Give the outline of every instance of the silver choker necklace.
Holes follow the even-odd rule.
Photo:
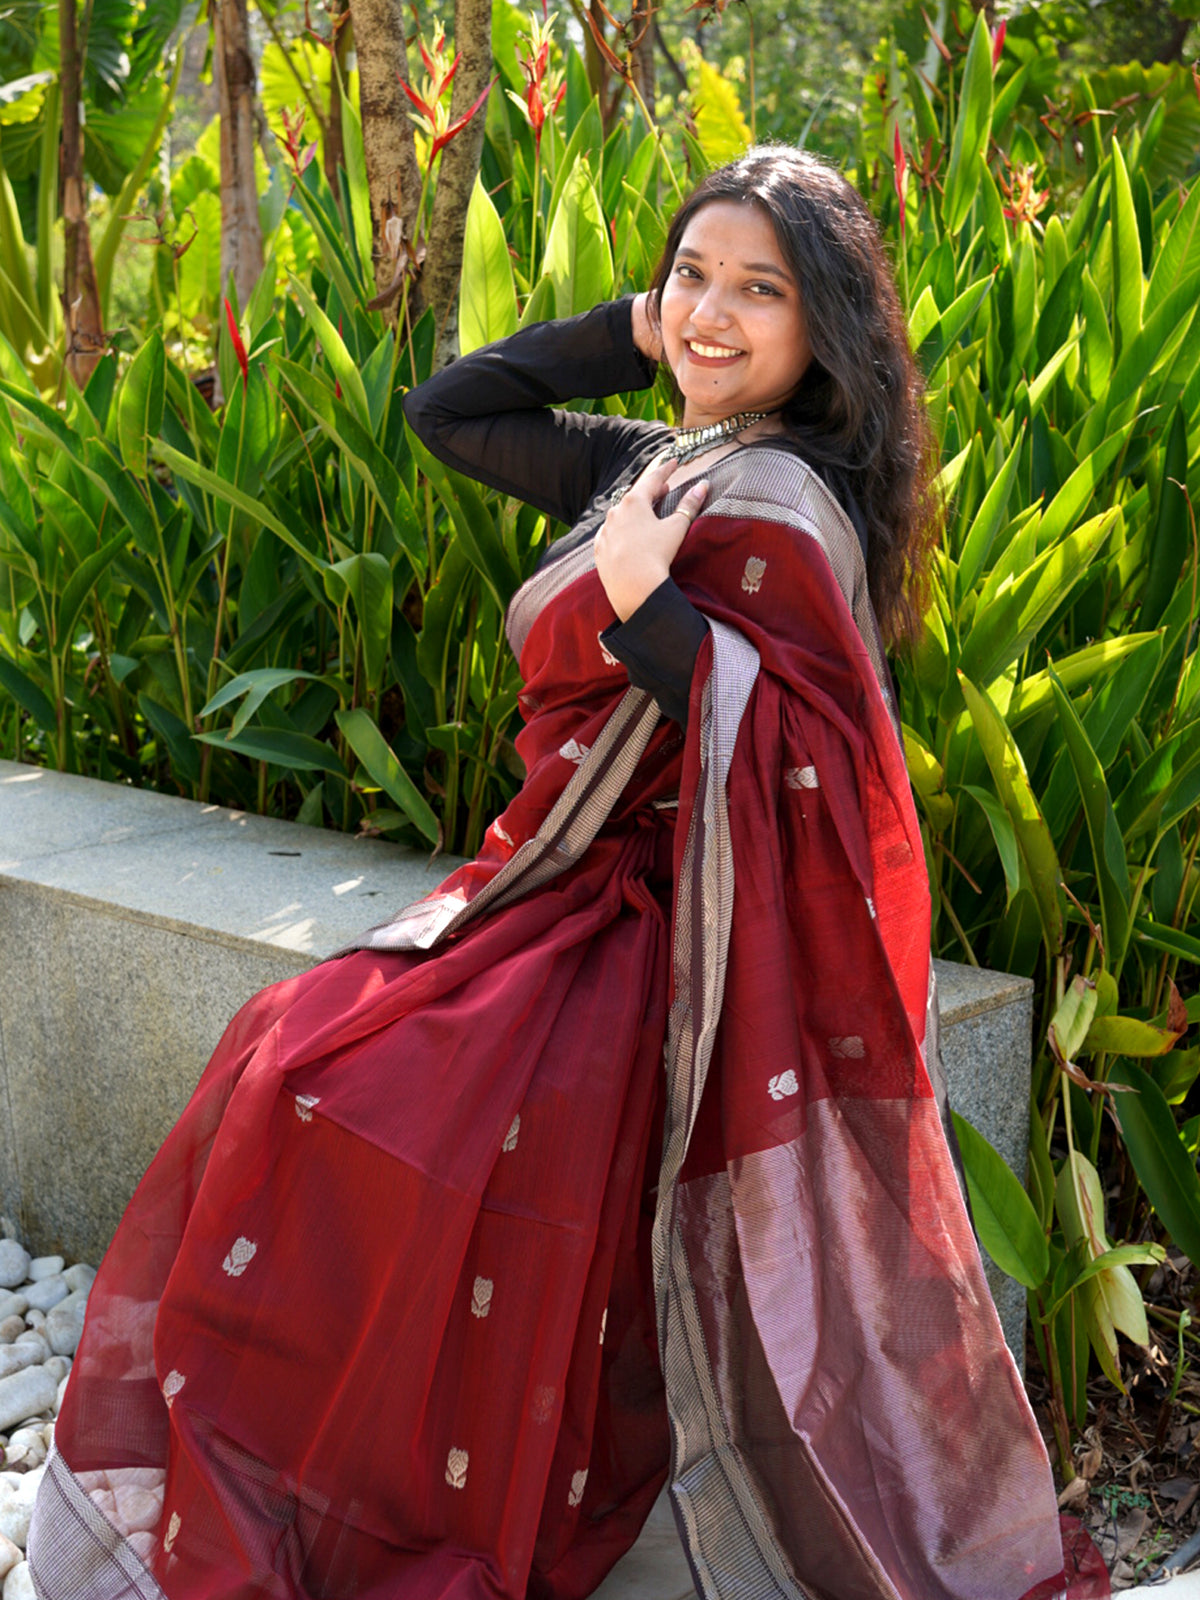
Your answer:
[[[735,437],[752,426],[765,420],[771,413],[755,411],[744,411],[725,418],[718,422],[697,428],[680,428],[675,431],[675,439],[666,452],[681,464],[687,463],[720,442]]]

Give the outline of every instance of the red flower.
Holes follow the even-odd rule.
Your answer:
[[[527,84],[524,96],[512,90],[506,91],[525,119],[534,135],[535,143],[539,148],[545,121],[559,108],[566,91],[566,84],[557,73],[550,70],[550,25],[557,14],[549,14],[540,25],[536,17],[532,18],[528,37],[529,53],[522,57],[518,48],[518,60]]]
[[[899,122],[897,119],[894,134],[894,183],[900,206],[900,227],[902,239],[904,238],[906,229],[905,181],[907,161],[901,138]]]
[[[430,162],[471,120],[485,102],[495,79],[486,87],[466,114],[451,122],[448,109],[442,102],[443,94],[451,82],[462,57],[461,51],[447,64],[444,27],[439,21],[435,29],[432,52],[422,40],[418,40],[420,53],[428,74],[422,87],[424,92],[420,94],[397,72],[397,77],[401,87],[418,114],[413,119],[421,126],[431,141]]]
[[[1004,48],[1007,26],[1007,19],[1002,19],[992,37],[992,63],[993,73],[997,68]]]
[[[242,374],[244,387],[248,381],[248,357],[243,339],[229,299],[225,296],[224,303],[228,329],[237,360]]]

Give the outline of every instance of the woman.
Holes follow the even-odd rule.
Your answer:
[[[666,1479],[698,1586],[712,1600],[808,1595],[836,1600],[1043,1600],[1068,1592],[1047,1459],[988,1295],[932,1091],[928,885],[871,598],[894,634],[902,631],[932,528],[927,437],[903,322],[870,216],[847,184],[811,157],[760,150],[707,179],[676,216],[652,294],[529,330],[457,364],[408,398],[408,418],[442,459],[575,525],[513,601],[507,626],[522,667],[526,782],[473,863],[335,961],[267,991],[244,1007],[134,1199],[99,1276],[30,1537],[30,1566],[45,1597],[316,1600],[570,1600],[590,1594],[633,1539]],[[647,386],[660,353],[681,392],[684,429],[545,409],[550,402]]]

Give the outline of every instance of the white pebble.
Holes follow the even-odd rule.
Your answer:
[[[9,1428],[12,1424],[25,1421],[53,1408],[58,1390],[52,1378],[39,1364],[0,1379],[0,1428]]]
[[[45,1357],[25,1342],[0,1347],[0,1382],[33,1366],[41,1365]],[[23,1417],[11,1420],[24,1420]]]
[[[29,1329],[17,1337],[10,1348],[15,1350],[25,1348],[35,1350],[37,1363],[41,1364],[49,1358],[52,1352],[43,1333],[39,1330]]]
[[[23,1318],[28,1310],[28,1301],[23,1295],[9,1292],[0,1292],[0,1320],[6,1319],[11,1316],[17,1315]]]
[[[28,1288],[23,1289],[31,1309],[46,1312],[69,1296],[70,1291],[62,1274],[58,1273],[31,1284]]]
[[[25,1331],[25,1323],[22,1317],[14,1315],[0,1320],[0,1343],[9,1344],[21,1333]]]
[[[49,1312],[45,1328],[45,1335],[50,1348],[49,1353],[64,1356],[74,1356],[82,1334],[86,1305],[86,1294],[77,1290]]]
[[[62,1378],[58,1385],[55,1401],[52,1409],[55,1417],[59,1414],[66,1393],[69,1380],[69,1373]]]
[[[12,1289],[26,1282],[30,1261],[29,1255],[17,1241],[9,1239],[0,1240],[0,1288]]]
[[[39,1331],[45,1325],[46,1313],[39,1309],[32,1309],[26,1312],[24,1321],[27,1328]]]
[[[96,1278],[96,1269],[85,1263],[78,1263],[66,1269],[63,1275],[71,1292],[87,1292]]]
[[[5,1455],[6,1467],[15,1470],[28,1469],[41,1465],[46,1459],[47,1450],[42,1427],[31,1427],[27,1426],[19,1429],[12,1434]]]
[[[5,1579],[11,1570],[23,1560],[22,1552],[18,1546],[5,1536],[0,1535],[0,1580]]]
[[[23,1561],[10,1571],[4,1581],[3,1600],[38,1600],[28,1562]]]
[[[54,1355],[43,1363],[43,1367],[52,1377],[56,1384],[61,1382],[71,1370],[72,1362],[70,1358]]]
[[[32,1259],[28,1269],[28,1277],[30,1281],[37,1282],[63,1273],[65,1263],[62,1256],[47,1256]]]
[[[24,1551],[27,1541],[32,1511],[32,1504],[26,1504],[18,1496],[17,1491],[6,1484],[0,1491],[0,1535]]]

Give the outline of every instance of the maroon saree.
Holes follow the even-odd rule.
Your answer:
[[[583,1600],[630,1544],[666,1478],[700,1594],[708,1600],[1048,1600],[1069,1593],[1047,1457],[992,1306],[931,1089],[929,906],[924,859],[856,536],[820,482],[793,456],[762,449],[722,461],[673,571],[712,626],[696,667],[686,745],[598,640],[612,616],[585,545],[539,573],[515,598],[508,625],[523,671],[525,787],[493,826],[478,859],[339,958],[255,997],[232,1022],[190,1104],[138,1189],[99,1275],[30,1534],[29,1559],[42,1600],[318,1600]]]

